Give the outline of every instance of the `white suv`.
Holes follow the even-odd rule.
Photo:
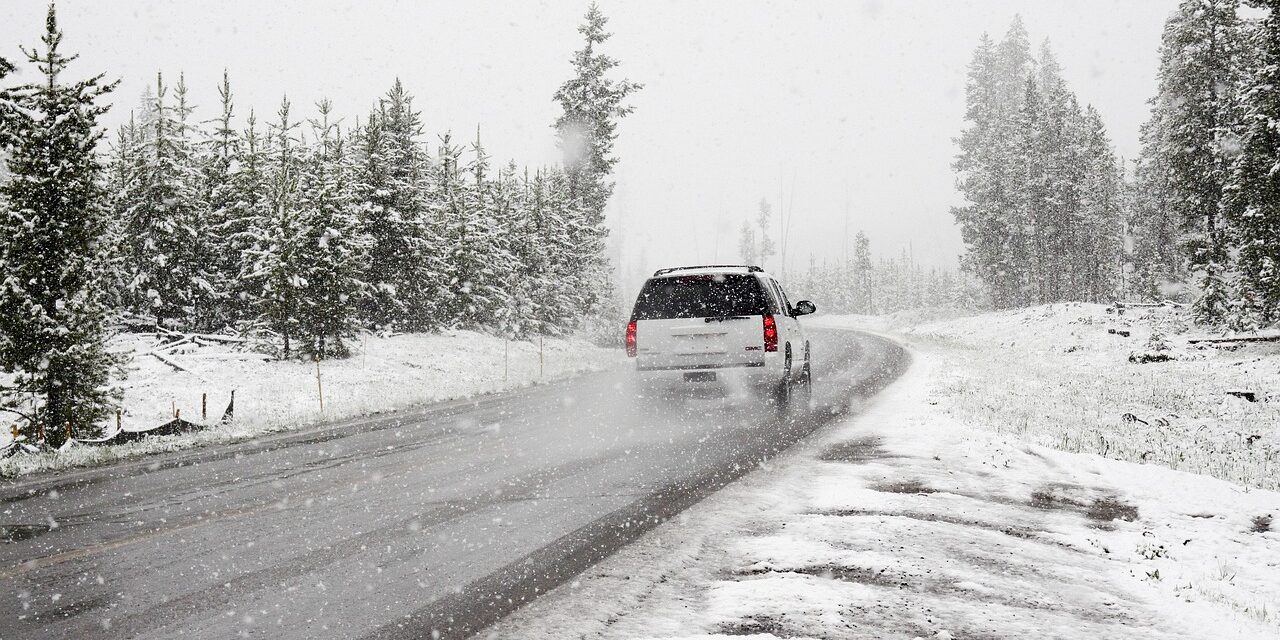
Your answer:
[[[811,356],[809,342],[797,318],[817,311],[812,302],[801,301],[792,306],[778,282],[757,266],[714,265],[660,269],[645,283],[638,296],[626,333],[627,356],[636,358],[636,370],[643,387],[690,388],[720,387],[729,391],[764,392],[782,407],[789,406],[796,389],[807,396],[811,385]]]

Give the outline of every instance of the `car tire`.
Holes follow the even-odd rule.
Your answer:
[[[784,370],[782,378],[776,385],[774,392],[774,403],[780,412],[786,412],[790,407],[793,401],[793,379],[791,374],[792,360],[790,345],[786,346]]]
[[[806,342],[804,365],[803,363],[798,381],[800,388],[798,393],[794,393],[793,402],[798,402],[798,406],[807,411],[812,409],[812,387],[813,383],[811,361],[811,355],[809,346]]]

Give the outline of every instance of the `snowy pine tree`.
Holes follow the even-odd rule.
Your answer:
[[[132,306],[137,311],[154,315],[158,323],[168,326],[210,328],[216,296],[210,272],[208,244],[209,214],[191,128],[187,119],[190,114],[181,80],[177,104],[171,105],[166,101],[168,88],[158,73],[156,91],[145,114],[140,147],[131,154],[136,162],[135,175],[121,195],[125,208],[125,246],[128,283]]]
[[[624,104],[627,97],[642,88],[641,84],[626,80],[617,81],[607,76],[620,62],[596,50],[612,36],[605,31],[607,20],[593,1],[578,31],[585,39],[584,47],[574,53],[572,60],[574,75],[559,87],[553,97],[563,111],[554,124],[563,158],[569,197],[580,220],[571,223],[579,230],[580,254],[587,258],[580,284],[585,287],[586,308],[596,308],[601,301],[610,299],[614,292],[602,286],[609,281],[607,265],[603,261],[604,241],[608,231],[605,225],[605,207],[615,187],[610,176],[618,160],[613,154],[618,120],[632,112],[634,107]]]
[[[18,112],[11,93],[0,88],[0,153],[6,153],[5,150],[16,143],[14,118],[18,117]],[[5,58],[0,57],[0,81],[15,70],[15,66]],[[7,174],[7,162],[3,171],[0,175],[3,179]]]
[[[969,68],[965,130],[957,140],[959,151],[954,167],[959,175],[958,185],[968,203],[952,210],[966,245],[963,267],[983,282],[997,308],[1069,300],[1101,301],[1112,296],[1120,267],[1117,255],[1121,247],[1120,168],[1099,119],[1091,107],[1083,109],[1062,78],[1060,67],[1046,41],[1034,67],[1021,21],[1016,19],[999,46],[983,35]],[[912,277],[928,279],[927,273],[908,270]]]
[[[1280,321],[1280,0],[1266,0],[1258,4],[1269,11],[1252,34],[1251,42],[1259,58],[1243,98],[1242,140],[1228,191],[1228,211],[1235,230],[1239,249],[1238,263],[1240,278],[1236,286],[1237,309],[1233,310],[1234,324],[1241,327]]]
[[[462,150],[452,145],[447,135],[442,141],[438,184],[441,188],[444,208],[444,237],[448,250],[446,261],[449,267],[449,318],[456,324],[469,328],[476,328],[494,323],[500,310],[508,308],[510,301],[502,287],[502,278],[513,259],[504,246],[496,215],[494,196],[488,176],[489,158],[480,141],[478,132],[472,148],[472,160],[464,167],[460,167]]]
[[[583,211],[584,205],[573,194],[571,177],[567,171],[554,169],[547,172],[547,208],[552,217],[547,241],[552,248],[551,276],[554,286],[549,293],[552,297],[543,330],[550,335],[564,335],[578,328],[588,315],[598,315],[601,292],[608,280],[604,254],[604,233],[598,226],[603,223],[590,224],[596,218]]]
[[[534,334],[546,333],[544,309],[553,304],[550,253],[553,248],[546,240],[550,232],[549,226],[550,214],[545,209],[545,183],[539,170],[531,178],[527,170],[518,184],[502,186],[496,200],[515,189],[510,196],[511,219],[507,227],[509,238],[507,248],[513,259],[509,294],[511,312],[500,328],[504,335],[514,338],[522,338]],[[500,184],[515,179],[515,165],[510,165],[507,174],[500,179]]]
[[[128,213],[130,204],[126,196],[136,175],[139,164],[135,155],[142,147],[142,134],[131,111],[129,122],[118,129],[116,139],[112,144],[107,166],[106,188],[109,198],[108,206],[112,212],[108,224],[106,245],[112,248],[109,252],[106,265],[109,283],[109,305],[113,310],[129,309],[131,295],[129,285],[130,272],[126,240]]]
[[[952,209],[966,245],[965,267],[986,283],[998,308],[1020,304],[1022,290],[1019,260],[1025,254],[1022,223],[1017,214],[1013,143],[1016,139],[1014,119],[1021,106],[1029,57],[1026,48],[1026,35],[1019,21],[1014,24],[1004,42],[998,47],[984,34],[970,64],[966,89],[967,104],[965,118],[970,124],[956,141],[960,151],[953,166],[958,174],[958,186],[970,204]],[[1019,79],[1016,90],[1011,86],[1013,77]]]
[[[580,302],[572,261],[573,250],[569,228],[567,180],[562,171],[554,169],[538,170],[528,186],[525,198],[526,213],[531,229],[530,251],[533,257],[527,266],[535,279],[531,286],[534,309],[534,333],[556,335],[575,325],[575,319],[581,315]]]
[[[523,189],[517,177],[518,168],[512,160],[499,169],[490,186],[490,224],[494,235],[492,249],[499,258],[491,263],[488,277],[498,298],[489,324],[502,335],[517,336],[527,331],[526,325],[529,314],[531,298],[523,296],[529,291],[521,280],[537,278],[536,274],[529,271],[526,260],[529,256],[527,246],[532,240],[523,217]]]
[[[296,353],[299,333],[301,299],[306,282],[302,245],[305,232],[298,192],[302,160],[302,149],[296,131],[300,123],[291,119],[291,104],[285,97],[277,111],[278,121],[270,125],[269,141],[264,163],[265,193],[262,203],[263,214],[252,232],[255,241],[248,253],[252,270],[247,274],[260,322],[280,336],[283,357],[289,358]]]
[[[759,263],[762,267],[769,258],[777,253],[776,246],[770,232],[772,211],[772,207],[766,199],[762,198],[758,204],[757,221],[761,233],[758,250],[759,259]]]
[[[746,264],[753,265],[759,263],[759,247],[756,240],[754,228],[749,221],[744,220],[739,231],[739,238],[738,243],[740,259]]]
[[[431,193],[430,175],[432,168],[425,146],[419,141],[422,131],[420,114],[412,108],[413,99],[398,79],[360,129],[354,143],[356,169],[355,198],[360,207],[361,231],[372,241],[364,280],[372,287],[363,315],[376,326],[418,331],[436,328],[444,324],[438,310],[446,293],[440,223],[437,210],[438,198]]]
[[[300,352],[321,359],[347,356],[351,352],[345,342],[359,330],[359,301],[366,288],[360,277],[364,271],[368,242],[359,229],[358,212],[349,182],[350,167],[347,163],[342,138],[331,118],[332,104],[326,99],[317,104],[319,119],[311,122],[315,142],[302,167],[299,189],[299,221],[296,247],[300,285],[297,291],[297,333]]]
[[[1091,106],[1086,109],[1083,121],[1081,194],[1080,209],[1081,220],[1077,251],[1078,272],[1080,279],[1079,299],[1097,302],[1106,301],[1118,290],[1123,243],[1124,188],[1122,170],[1098,112]]]
[[[237,160],[241,153],[241,138],[233,123],[234,103],[228,73],[224,70],[222,81],[218,86],[220,101],[220,112],[205,140],[201,162],[205,188],[204,197],[208,205],[208,221],[204,229],[210,276],[216,296],[216,307],[210,311],[210,325],[224,325],[245,319],[248,314],[238,289],[243,249],[236,240],[249,230],[249,221],[241,210],[244,205],[243,196],[233,179],[233,173],[238,170]]]
[[[851,297],[851,312],[865,314],[874,314],[878,313],[874,305],[874,300],[872,294],[873,264],[870,246],[870,240],[863,231],[859,230],[855,239],[854,259],[852,264],[853,276],[851,283],[854,287],[854,293]]]
[[[1186,260],[1200,293],[1193,306],[1198,321],[1219,322],[1227,312],[1229,293],[1227,288],[1231,243],[1224,213],[1224,187],[1238,148],[1239,122],[1237,98],[1243,33],[1237,12],[1238,0],[1184,0],[1166,24],[1163,34],[1157,96],[1152,101],[1152,119],[1144,134],[1143,162],[1147,171],[1139,176],[1155,184],[1139,187],[1140,191],[1161,190],[1164,209],[1155,214],[1170,221],[1138,219],[1154,230],[1138,229],[1138,234],[1155,235],[1176,224]]]
[[[260,292],[253,276],[256,269],[257,255],[253,252],[268,225],[272,210],[267,195],[268,176],[267,141],[258,130],[256,115],[251,109],[239,138],[239,143],[232,151],[232,159],[227,168],[226,182],[213,190],[214,201],[222,207],[213,217],[217,224],[214,232],[226,273],[235,275],[227,285],[224,313],[235,323],[250,322],[257,318]]]
[[[104,171],[94,149],[104,135],[97,122],[107,109],[96,102],[116,86],[102,81],[102,75],[69,84],[62,76],[73,57],[60,52],[62,37],[52,4],[47,15],[44,49],[27,52],[27,61],[39,70],[41,80],[3,92],[5,141],[11,178],[0,186],[0,327],[0,369],[16,374],[12,388],[0,389],[0,407],[20,411],[27,420],[22,429],[29,438],[42,424],[50,444],[59,444],[69,430],[72,434],[89,432],[114,409],[118,394],[110,386],[115,357],[106,350],[107,325],[105,255],[104,241],[107,224],[106,194],[103,188]],[[38,398],[34,412],[17,408],[26,393]]]

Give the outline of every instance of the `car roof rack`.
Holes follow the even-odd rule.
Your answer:
[[[714,264],[716,265],[700,265],[664,268],[656,270],[653,277],[655,277],[679,271],[702,269],[745,269],[748,273],[763,272],[762,267],[754,265]]]

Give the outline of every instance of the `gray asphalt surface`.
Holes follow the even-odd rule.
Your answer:
[[[814,411],[781,416],[769,406],[710,398],[635,401],[625,368],[475,401],[447,403],[237,445],[149,458],[136,463],[0,484],[0,638],[342,637],[397,638],[466,637],[557,585],[831,421],[851,411],[906,370],[908,355],[889,340],[848,331],[813,331]]]

